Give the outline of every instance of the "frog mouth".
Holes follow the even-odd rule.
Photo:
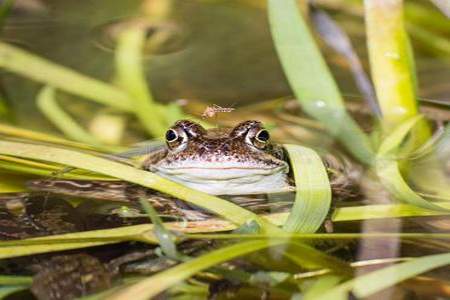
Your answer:
[[[260,179],[264,176],[269,176],[278,173],[288,173],[288,168],[284,164],[279,166],[271,167],[210,167],[206,166],[200,167],[179,167],[175,168],[155,167],[153,171],[161,175],[166,175],[166,176],[182,178],[187,181],[198,181],[202,182],[214,180],[233,180],[233,179],[245,181],[256,181]]]
[[[288,183],[287,174],[288,170],[287,166],[282,165],[275,167],[258,168],[242,167],[211,168],[205,167],[164,168],[159,168],[153,171],[161,176],[171,180],[185,185],[191,188],[215,195],[231,195],[254,194],[259,194],[277,192],[285,192],[293,189]]]

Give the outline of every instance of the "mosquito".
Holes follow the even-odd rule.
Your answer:
[[[203,113],[201,115],[203,119],[212,118],[216,116],[217,116],[218,113],[229,113],[235,110],[235,108],[231,107],[222,107],[218,105],[214,104],[213,105],[207,106]]]

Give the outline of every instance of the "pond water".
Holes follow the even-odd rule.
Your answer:
[[[400,204],[389,193],[389,180],[380,180],[380,164],[363,164],[352,156],[352,146],[346,148],[327,132],[326,125],[306,115],[293,94],[274,45],[265,1],[253,0],[95,0],[17,0],[1,23],[2,43],[15,46],[46,60],[44,69],[37,64],[21,63],[20,71],[0,70],[0,192],[0,239],[9,241],[0,246],[0,290],[13,299],[71,299],[106,291],[94,299],[132,299],[121,294],[126,284],[134,284],[156,274],[170,274],[147,284],[155,290],[174,279],[170,290],[158,297],[164,298],[223,299],[303,299],[314,299],[353,276],[363,276],[371,271],[435,254],[448,254],[449,213]],[[238,225],[211,217],[216,213],[170,196],[170,185],[153,179],[143,182],[137,175],[134,182],[161,187],[159,193],[136,185],[105,181],[115,187],[122,186],[121,194],[109,193],[104,181],[93,190],[87,188],[95,179],[112,180],[93,173],[97,166],[86,159],[87,171],[68,169],[58,159],[71,163],[71,157],[58,158],[58,149],[65,148],[137,167],[142,165],[142,155],[151,152],[161,159],[163,143],[147,140],[160,136],[180,117],[193,118],[208,128],[231,127],[244,120],[260,120],[274,141],[281,144],[299,144],[314,148],[321,156],[331,183],[332,202],[325,215],[317,203],[305,201],[293,204],[296,200],[325,198],[322,186],[315,186],[319,171],[304,174],[309,189],[286,193],[220,197],[266,217],[281,226],[290,211],[313,209],[303,218],[322,222],[316,236],[296,241],[297,245],[278,244],[250,255],[235,245],[248,242],[243,249],[262,249],[260,237],[251,236],[263,229],[277,242],[284,233],[257,219]],[[448,181],[450,174],[450,94],[448,42],[442,37],[450,31],[437,16],[435,23],[420,17],[419,11],[433,16],[440,12],[428,2],[413,1],[405,7],[415,56],[420,110],[429,121],[431,136],[423,146],[411,152],[397,152],[381,158],[396,162],[411,188],[426,201],[448,207]],[[373,145],[379,146],[389,132],[381,133],[380,120],[365,101],[367,94],[359,90],[361,77],[354,78],[355,61],[350,62],[315,31],[315,38],[347,103],[346,107]],[[373,299],[443,299],[450,297],[448,264],[441,263],[439,268],[420,276],[406,275],[407,281],[397,282],[401,275],[390,274],[394,283],[372,295]],[[364,71],[369,69],[362,5],[356,3],[348,4],[341,1],[316,1],[314,12],[320,7],[348,34]],[[11,154],[1,146],[2,141],[49,145],[57,149],[54,156],[33,157],[26,151]],[[123,32],[134,27],[144,31],[137,74],[125,66],[135,66],[136,47],[122,48],[122,61],[118,53]],[[195,263],[184,269],[170,269],[219,250],[214,267],[185,277],[176,277],[198,267]],[[69,183],[80,188],[74,192],[33,186],[32,181],[43,177],[52,184],[59,177],[88,180]],[[51,85],[55,83],[57,103],[69,117],[53,112],[59,124],[45,110],[53,105],[39,102],[52,97],[53,89],[41,90],[46,77]],[[87,76],[87,80],[101,80],[98,101],[89,101],[85,87],[99,87],[98,81],[80,84],[73,72]],[[63,236],[54,241],[26,241],[30,238],[103,229],[112,229],[79,236]],[[202,203],[202,196],[175,186],[173,195],[185,196],[195,203]],[[317,110],[335,109],[325,100],[313,99]],[[146,106],[142,101],[117,103],[135,97],[163,104]],[[224,264],[219,259],[231,254],[242,250],[238,258]],[[232,208],[221,206],[231,221],[244,217],[225,210]],[[254,149],[261,141],[250,135],[246,140]],[[289,176],[292,185],[297,171],[291,164]],[[139,202],[143,198],[149,200],[156,212]],[[151,127],[159,118],[164,119],[162,128]],[[388,52],[389,59],[403,61],[396,53]],[[0,45],[0,60],[9,59]],[[149,217],[156,227],[138,227],[149,223]],[[350,236],[324,237],[328,234],[345,234]],[[372,282],[377,286],[381,284],[382,276]],[[208,106],[210,118],[202,118]],[[132,155],[110,156],[124,151]],[[168,222],[172,232],[159,223]],[[73,151],[74,164],[81,164]],[[151,107],[147,115],[139,111]],[[47,250],[53,246],[64,251]],[[355,148],[360,146],[355,136]],[[408,238],[397,234],[411,234]],[[192,134],[192,127],[185,134]]]

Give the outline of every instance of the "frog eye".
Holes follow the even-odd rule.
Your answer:
[[[264,129],[261,129],[255,136],[255,138],[258,142],[263,143],[267,143],[269,141],[270,137],[270,135],[268,131]]]
[[[268,131],[264,129],[260,129],[260,130],[255,133],[257,134],[254,134],[253,138],[250,137],[251,144],[255,147],[259,149],[264,150],[267,146],[269,142],[270,136],[270,135]]]
[[[167,131],[165,135],[166,141],[170,143],[171,142],[173,142],[177,140],[178,138],[178,134],[174,129],[171,129],[167,130]]]

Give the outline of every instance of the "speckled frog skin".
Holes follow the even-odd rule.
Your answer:
[[[207,130],[197,123],[186,120],[179,120],[166,133],[166,141],[167,147],[156,154],[151,155],[143,164],[143,168],[156,173],[171,180],[184,184],[192,188],[216,195],[256,194],[288,191],[292,189],[288,182],[288,175],[289,167],[284,157],[282,148],[271,143],[268,131],[264,129],[261,122],[251,120],[240,123],[233,128],[216,128]]]

